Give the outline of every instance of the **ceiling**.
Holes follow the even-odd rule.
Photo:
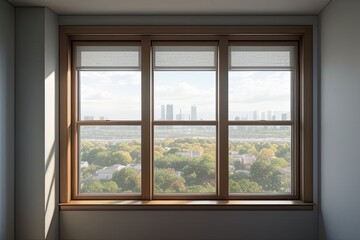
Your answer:
[[[15,6],[44,6],[49,8],[61,15],[153,15],[316,15],[332,0],[7,0]]]

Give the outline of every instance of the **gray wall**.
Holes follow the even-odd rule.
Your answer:
[[[245,239],[297,239],[301,240],[318,239],[318,210],[317,205],[314,210],[305,212],[291,211],[272,212],[264,211],[236,211],[232,212],[202,211],[197,212],[185,211],[117,211],[112,212],[71,211],[60,211],[60,233],[62,239],[117,239],[121,238],[126,239],[240,239],[241,236]],[[256,16],[251,17],[235,16],[157,16],[59,16],[60,25],[314,25],[314,90],[314,151],[314,190],[315,202],[317,202],[318,159],[317,154],[317,90],[317,17],[311,16],[270,16],[266,17]]]
[[[58,215],[57,206],[58,202],[57,189],[57,156],[58,152],[57,127],[57,111],[58,51],[57,37],[58,29],[57,15],[45,8],[16,8],[15,18],[16,22],[15,30],[16,64],[16,103],[15,107],[16,115],[16,167],[16,186],[15,190],[16,196],[15,214],[16,218],[16,239],[56,239],[58,235]]]
[[[360,0],[333,0],[331,4],[322,12],[321,17],[321,112],[321,196],[322,239],[356,240],[360,239],[360,137],[359,121],[360,117],[360,48]]]
[[[13,239],[14,235],[14,8],[6,0],[0,0],[0,239]]]

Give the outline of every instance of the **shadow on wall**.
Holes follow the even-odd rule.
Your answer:
[[[45,239],[58,239],[58,223],[58,190],[58,176],[57,174],[58,164],[58,112],[57,102],[58,97],[57,84],[55,75],[55,71],[53,71],[45,78],[45,109],[44,113],[45,121],[45,147],[44,145],[45,153],[45,171],[44,175],[45,185],[45,209]]]

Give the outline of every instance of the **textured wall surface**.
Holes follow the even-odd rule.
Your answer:
[[[360,240],[360,207],[359,203],[360,195],[360,129],[359,125],[360,113],[360,46],[360,32],[359,28],[360,16],[360,0],[335,0],[322,12],[321,17],[321,137],[321,233],[322,239],[347,240]]]
[[[14,7],[4,0],[0,0],[0,239],[14,239]]]

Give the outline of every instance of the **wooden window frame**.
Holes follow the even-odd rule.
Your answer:
[[[311,210],[313,205],[313,106],[312,55],[313,49],[312,26],[60,26],[60,206],[60,210],[143,209],[177,209],[186,210],[217,209],[221,210],[234,209],[298,209]],[[132,124],[141,125],[142,159],[150,159],[150,161],[142,161],[141,195],[120,195],[78,196],[77,191],[77,165],[73,159],[76,159],[77,149],[76,143],[77,131],[75,114],[76,110],[76,95],[77,87],[73,80],[76,76],[74,72],[74,60],[72,55],[74,44],[84,42],[108,44],[116,41],[138,41],[142,49],[151,49],[152,41],[217,41],[219,51],[218,74],[217,89],[218,98],[217,117],[215,121],[208,121],[211,125],[216,121],[217,129],[217,141],[221,143],[221,147],[217,144],[217,158],[222,160],[217,162],[218,188],[216,196],[199,195],[187,196],[178,195],[174,196],[154,197],[152,187],[153,176],[151,152],[154,122],[152,116],[152,103],[153,93],[147,90],[152,89],[151,51],[141,51],[142,119],[138,121],[87,122],[86,124],[99,124],[103,125],[118,124]],[[291,195],[271,195],[259,196],[229,195],[228,184],[228,127],[232,125],[281,125],[282,121],[255,121],[237,122],[228,120],[228,52],[229,42],[255,42],[263,44],[269,42],[295,42],[298,46],[298,70],[294,97],[293,124],[295,131],[295,152],[297,161],[294,167],[296,171],[294,185],[295,192]],[[206,125],[206,121],[192,122],[183,121],[178,122],[172,120],[171,125]],[[156,125],[165,125],[170,123],[156,121]]]

